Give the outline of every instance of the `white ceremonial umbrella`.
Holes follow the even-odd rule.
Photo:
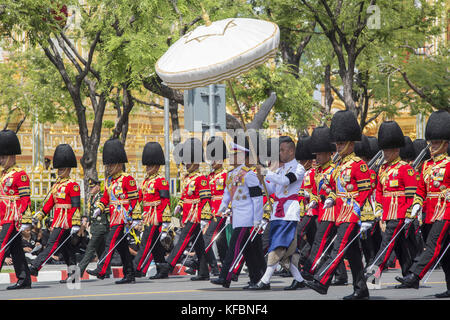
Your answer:
[[[278,26],[272,22],[262,20],[243,18],[229,18],[211,23],[207,20],[206,24],[198,27],[177,40],[157,62],[155,66],[156,72],[166,85],[174,89],[189,89],[219,83],[236,77],[274,57],[278,48],[280,34]]]

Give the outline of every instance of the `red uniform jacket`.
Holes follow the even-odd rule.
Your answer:
[[[139,194],[137,189],[136,182],[132,176],[122,172],[120,172],[106,180],[104,193],[97,206],[103,210],[107,206],[109,207],[110,217],[110,227],[126,223],[125,216],[135,219],[139,219],[140,217],[133,215],[132,212],[135,207],[139,197]]]
[[[227,170],[223,168],[219,169],[219,170],[212,172],[208,176],[208,181],[211,193],[211,211],[214,216],[222,216],[218,212],[223,196],[226,184]]]
[[[318,204],[316,211],[318,212],[318,221],[335,221],[335,206],[331,207],[332,208],[323,209],[324,202],[330,195],[334,191],[333,186],[335,185],[332,174],[335,169],[335,165],[330,161],[323,165],[318,167],[315,169],[314,178],[311,189],[312,195],[310,201],[316,201]]]
[[[430,159],[424,162],[417,188],[416,194],[414,200],[414,204],[418,203],[422,205],[426,200],[426,205],[423,209],[426,215],[426,219],[425,223],[429,222],[432,223],[437,220],[450,220],[450,157],[446,154],[442,154],[432,159]]]
[[[360,221],[360,214],[358,214],[357,209],[362,210],[363,205],[371,192],[371,188],[370,173],[368,169],[367,164],[353,153],[352,153],[341,160],[333,172],[333,177],[334,185],[332,189],[337,191],[330,193],[330,196],[335,199],[336,224],[338,225],[342,223],[356,223]]]
[[[52,187],[51,193],[43,208],[42,212],[47,216],[53,208],[54,210],[52,226],[54,228],[70,229],[74,225],[80,225],[81,216],[80,215],[80,188],[77,182],[69,178],[64,178],[55,183]],[[44,217],[38,217],[39,220]]]
[[[310,199],[312,192],[312,188],[314,180],[315,168],[310,168],[312,169],[307,170],[304,176],[304,178],[301,187],[299,191],[300,216],[302,217],[306,214],[311,216],[316,215],[317,217],[318,213],[318,208],[316,208],[312,209],[307,212],[306,212]],[[306,191],[309,195],[309,197],[306,196]]]
[[[1,224],[16,222],[16,227],[20,228],[20,223],[31,223],[31,213],[29,208],[30,202],[30,183],[29,178],[25,171],[15,166],[2,171],[0,177],[0,212]]]
[[[201,174],[200,174],[198,170],[187,175],[183,180],[184,185],[179,205],[181,205],[183,210],[182,219],[183,223],[189,222],[198,223],[202,220],[207,220],[211,219],[211,211],[210,206],[211,192],[209,186],[207,177]]]
[[[169,186],[167,180],[163,177],[155,173],[154,175],[147,177],[142,183],[139,193],[139,200],[142,204],[143,210],[142,217],[144,225],[157,225],[163,222],[170,222],[171,215],[170,210],[170,199]]]
[[[398,157],[397,159],[388,164],[383,164],[380,169],[376,192],[376,196],[377,208],[383,208],[383,213],[382,220],[384,221],[388,220],[405,219],[406,212],[411,206],[417,186],[416,176],[412,167]]]

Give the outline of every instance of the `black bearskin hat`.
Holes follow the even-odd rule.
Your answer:
[[[313,131],[311,137],[310,147],[310,151],[313,153],[328,152],[335,152],[336,150],[336,146],[335,144],[331,142],[330,135],[330,130],[331,129],[326,126],[322,126],[320,127],[316,127]]]
[[[386,121],[381,124],[378,133],[378,144],[381,149],[391,149],[400,148],[404,147],[405,143],[403,131],[400,127],[397,122],[393,121]]]
[[[15,132],[10,130],[4,130],[0,131],[0,155],[4,156],[13,155],[17,155],[21,154],[21,148],[20,143],[17,136]]]
[[[61,144],[56,147],[53,158],[53,168],[57,169],[62,168],[76,168],[77,166],[77,160],[73,150],[71,146],[67,144]]]
[[[410,161],[415,159],[415,152],[413,143],[410,137],[408,136],[404,136],[405,145],[400,150],[400,156],[402,160],[406,161]]]
[[[142,156],[142,164],[146,166],[155,165],[165,165],[165,158],[163,150],[161,146],[158,142],[148,142],[144,147],[143,153]]]
[[[341,111],[336,112],[333,116],[330,127],[331,139],[332,142],[357,141],[361,141],[361,129],[359,125],[355,115],[350,111],[346,110],[346,111],[341,110]]]
[[[105,142],[103,149],[103,164],[105,165],[121,163],[127,163],[128,161],[126,153],[124,147],[122,143],[119,139],[115,138],[117,139],[110,139]]]
[[[295,156],[296,160],[310,160],[315,159],[315,155],[311,153],[310,146],[311,148],[311,137],[309,136],[305,136],[300,138],[299,139],[296,146],[296,151]]]
[[[444,110],[440,110],[432,113],[429,118],[426,125],[425,136],[426,141],[436,140],[450,140],[450,113]]]

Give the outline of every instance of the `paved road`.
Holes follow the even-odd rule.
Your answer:
[[[69,289],[67,285],[56,282],[50,282],[34,283],[31,290],[6,291],[7,285],[0,285],[0,299],[61,300],[181,300],[225,300],[229,301],[246,300],[338,300],[352,292],[352,286],[331,287],[326,295],[320,295],[312,290],[307,288],[294,291],[284,291],[283,288],[291,283],[292,278],[272,277],[272,291],[251,291],[241,290],[248,280],[247,275],[242,275],[237,282],[233,282],[229,289],[214,285],[207,281],[190,281],[190,276],[172,276],[168,279],[150,281],[145,278],[139,278],[135,284],[118,285],[114,284],[114,279],[96,280],[82,280],[79,289]],[[419,290],[411,289],[393,289],[397,282],[394,277],[400,274],[398,270],[388,270],[381,279],[382,288],[377,290],[370,290],[372,300],[426,300],[435,299],[434,294],[446,291],[443,272],[436,269],[426,284],[422,283]]]

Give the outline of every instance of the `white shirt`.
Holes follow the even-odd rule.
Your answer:
[[[296,159],[293,160],[283,165],[274,172],[269,170],[265,179],[266,187],[269,194],[274,194],[278,198],[285,198],[293,195],[297,195],[301,187],[305,173],[304,167],[298,163]],[[270,220],[300,221],[300,208],[298,200],[294,200],[289,200],[284,203],[283,208],[285,216],[283,217],[276,217],[275,214],[278,201],[274,202]]]
[[[262,220],[263,210],[263,196],[261,188],[262,186],[259,181],[255,172],[250,170],[243,175],[243,180],[237,181],[238,185],[232,200],[231,195],[231,189],[233,185],[233,179],[236,181],[235,177],[238,175],[244,165],[241,165],[229,172],[228,171],[226,179],[227,183],[219,210],[220,211],[225,211],[231,201],[232,219],[232,224],[233,228],[242,227],[250,227],[254,226],[254,223]],[[261,191],[261,195],[250,197],[250,188],[257,192],[257,187]]]

